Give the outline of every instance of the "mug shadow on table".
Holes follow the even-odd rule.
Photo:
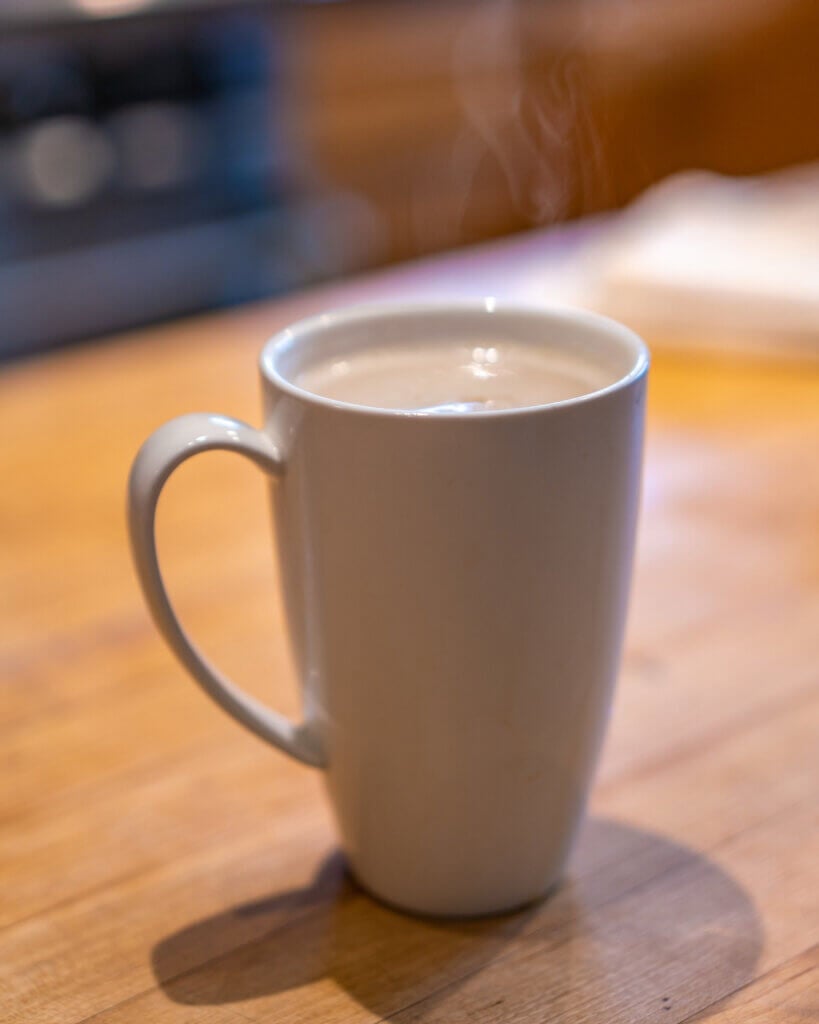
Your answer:
[[[585,824],[566,881],[547,902],[514,913],[481,920],[441,921],[402,915],[372,900],[348,877],[340,854],[328,857],[309,886],[234,907],[168,935],[152,949],[152,965],[157,984],[172,1001],[189,1006],[219,1005],[266,999],[279,1010],[286,1009],[288,992],[298,1001],[298,988],[327,978],[373,1015],[384,1018],[412,1005],[404,1020],[425,1021],[468,981],[479,999],[491,994],[507,997],[523,988],[557,1019],[593,999],[611,1011],[625,999],[643,1000],[646,976],[655,983],[657,1009],[694,1012],[751,980],[762,946],[764,932],[749,896],[728,874],[704,856],[656,835],[608,820],[592,819]],[[501,983],[480,991],[480,974],[499,960],[505,960]]]

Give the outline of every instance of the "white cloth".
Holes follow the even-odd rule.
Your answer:
[[[527,275],[521,291],[531,299],[554,297],[561,301],[576,302],[622,320],[646,333],[713,348],[718,344],[819,356],[819,165],[810,165],[759,178],[735,179],[698,171],[677,175],[651,189],[621,213],[608,218],[576,256],[570,277],[554,261],[546,261],[540,274]]]

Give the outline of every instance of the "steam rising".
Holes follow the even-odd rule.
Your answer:
[[[582,24],[577,18],[554,20],[555,44],[550,55],[536,68],[528,66],[527,55],[539,49],[534,45],[527,48],[526,33],[532,29],[525,20],[533,11],[515,0],[486,0],[471,9],[453,44],[452,71],[455,93],[466,123],[453,141],[448,168],[442,169],[462,199],[453,228],[460,230],[475,189],[475,178],[484,161],[493,160],[501,171],[516,211],[531,224],[546,225],[584,207],[592,193],[599,204],[605,179],[599,136],[590,117],[581,46]],[[416,229],[423,228],[426,241],[437,228],[416,217]]]

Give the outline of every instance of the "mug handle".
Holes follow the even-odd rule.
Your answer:
[[[138,575],[149,609],[160,632],[183,665],[211,698],[244,726],[264,740],[309,766],[325,768],[325,757],[319,740],[307,724],[297,725],[244,692],[207,661],[184,632],[172,608],[159,568],[155,535],[156,506],[162,489],[173,470],[189,458],[204,451],[221,449],[238,452],[272,476],[280,476],[283,469],[282,457],[271,439],[242,421],[216,414],[196,413],[178,417],[157,429],[145,442],[136,456],[129,479],[128,512],[131,546]]]

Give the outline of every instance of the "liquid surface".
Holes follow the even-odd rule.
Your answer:
[[[488,340],[473,344],[443,341],[368,348],[306,367],[296,378],[298,385],[308,391],[334,400],[376,408],[403,410],[420,414],[441,415],[511,409],[558,402],[581,396],[605,386],[610,375],[590,361],[561,351],[517,342]]]

